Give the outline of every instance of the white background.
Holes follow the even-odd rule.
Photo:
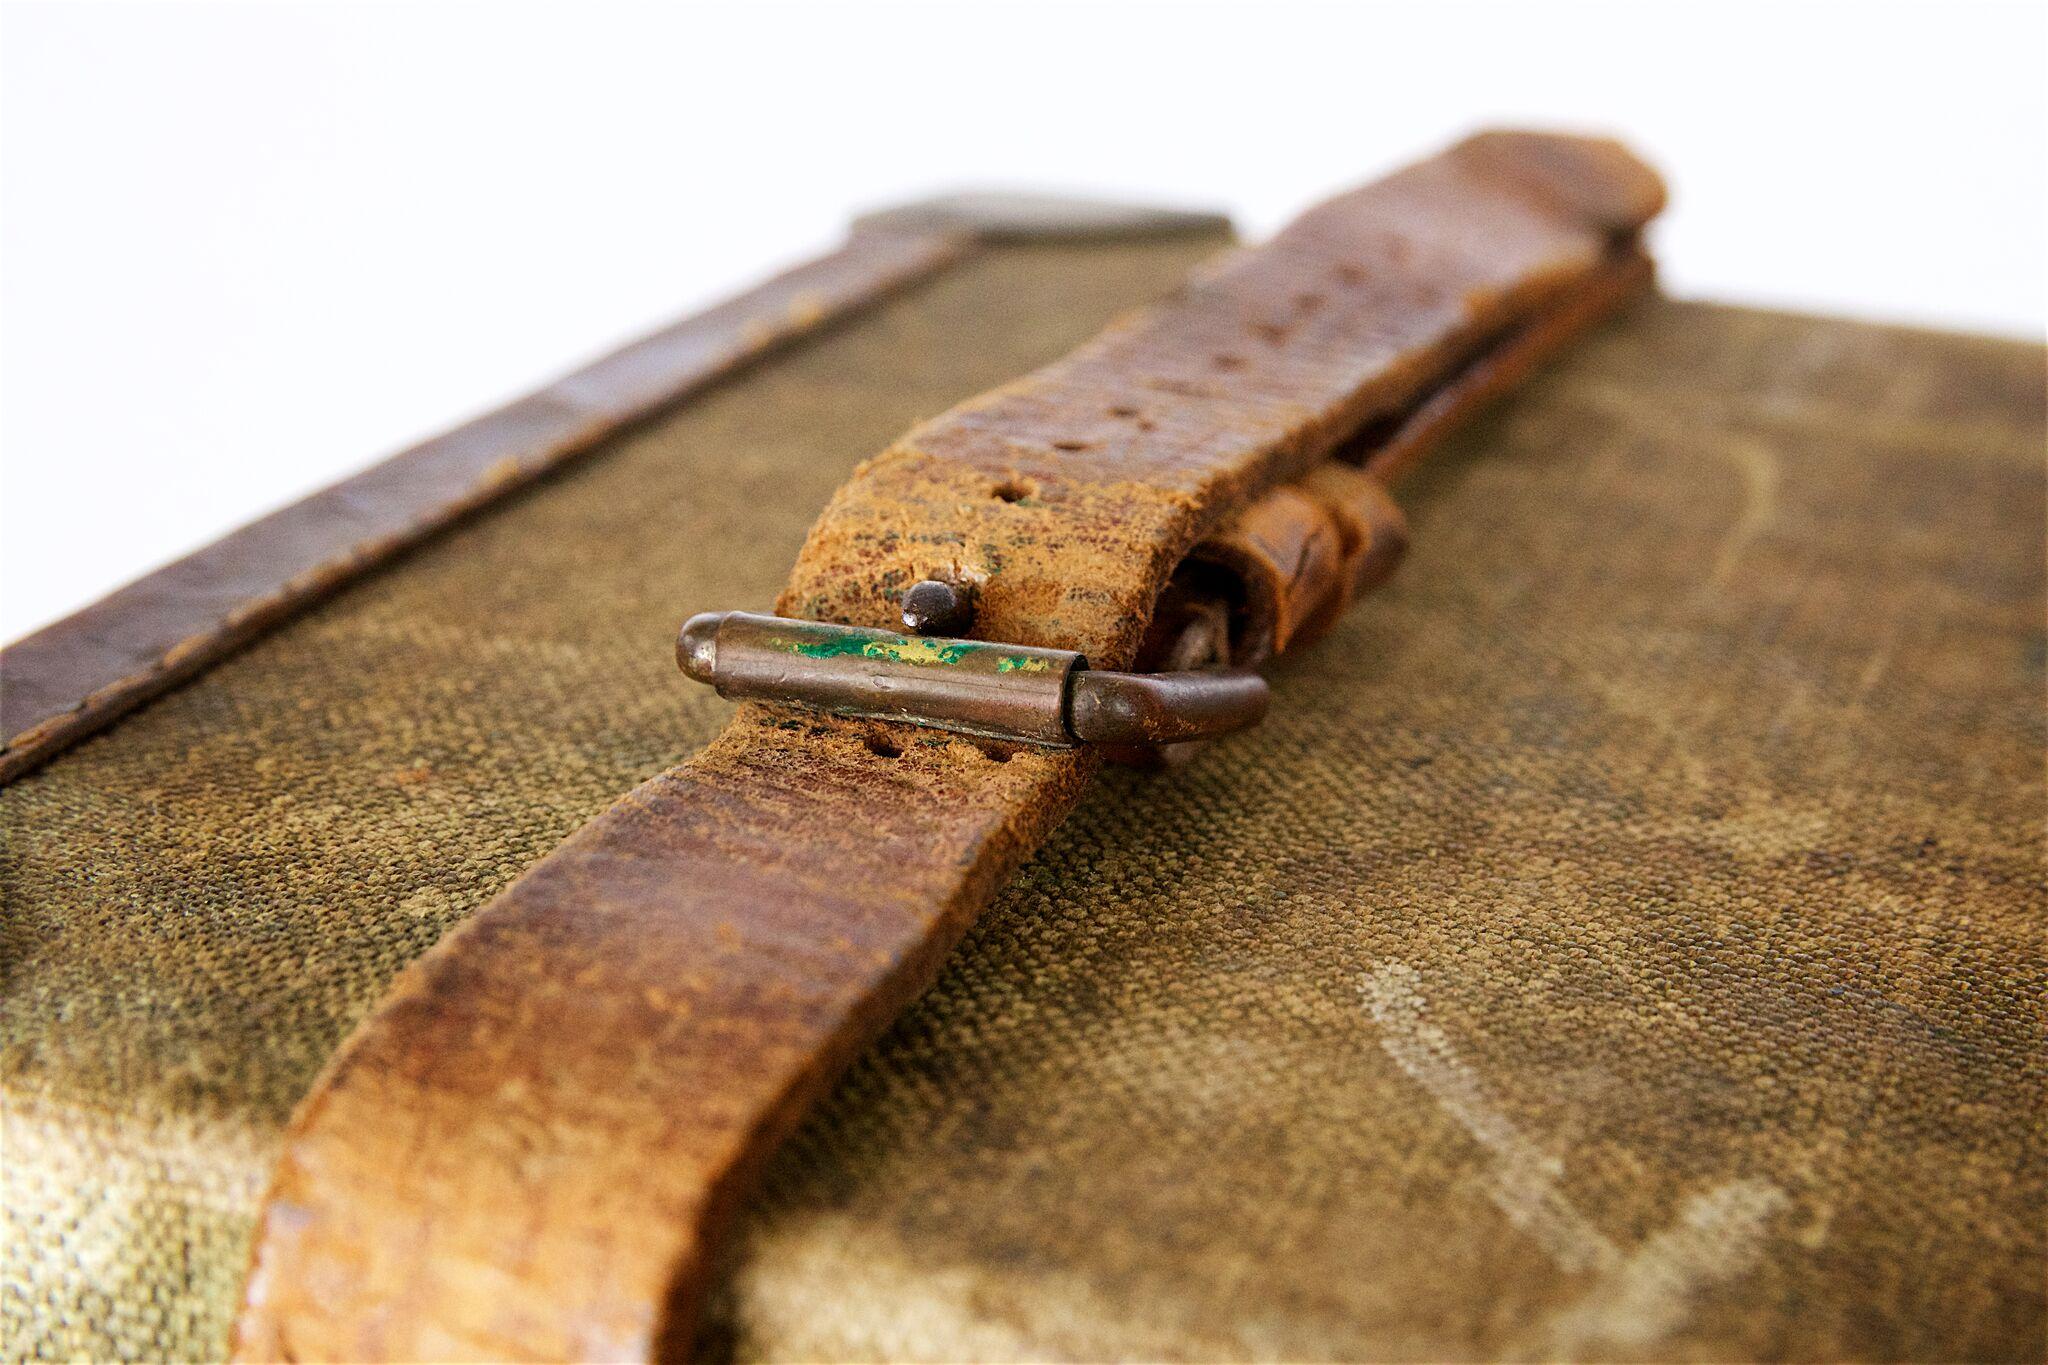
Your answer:
[[[7,2],[0,13],[0,638],[12,638],[245,520],[828,244],[854,209],[963,184],[1064,189],[1228,208],[1256,235],[1313,200],[1492,121],[1621,132],[1668,172],[1676,202],[1657,238],[1673,293],[2040,337],[2044,294],[2044,17],[2040,3],[1396,4],[860,4],[109,4]]]

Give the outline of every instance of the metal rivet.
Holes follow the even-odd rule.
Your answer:
[[[919,581],[906,591],[902,599],[902,619],[907,629],[915,635],[956,637],[965,635],[972,627],[975,617],[975,605],[971,589],[934,579]]]

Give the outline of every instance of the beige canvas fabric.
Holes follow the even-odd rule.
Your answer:
[[[1406,494],[1418,548],[1398,578],[1313,650],[1278,667],[1273,717],[1170,776],[1113,774],[966,941],[935,990],[876,1047],[777,1162],[744,1222],[704,1351],[743,1358],[2039,1358],[2043,1344],[2042,353],[2037,347],[1701,307],[1651,303],[1607,330],[1452,449]],[[200,1358],[220,1351],[269,1155],[314,1070],[399,966],[616,795],[705,740],[725,706],[674,674],[668,638],[689,610],[766,606],[830,489],[910,422],[1054,355],[1175,279],[1216,241],[995,249],[693,401],[400,563],[0,795],[6,1212],[0,1307],[10,1356]]]
[[[778,1163],[746,1226],[724,1324],[742,1359],[2041,1359],[2044,1348],[2042,721],[2042,367],[2038,348],[1669,304],[1612,327],[1439,462],[1410,496],[1416,551],[1392,584],[1316,648],[1279,666],[1272,717],[1174,777],[1113,776],[970,936],[933,992],[867,1058]]]
[[[6,1105],[0,1315],[10,1356],[201,1359],[223,1351],[262,1185],[284,1121],[319,1066],[401,966],[611,800],[716,734],[729,707],[676,673],[671,640],[682,616],[705,607],[769,608],[811,521],[852,467],[915,421],[1062,353],[1121,310],[1167,290],[1223,240],[1201,237],[993,250],[698,397],[582,464],[371,577],[326,606],[1,793],[0,1090]]]

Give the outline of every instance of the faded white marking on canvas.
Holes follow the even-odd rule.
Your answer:
[[[1689,1199],[1673,1224],[1645,1239],[1631,1254],[1605,1270],[1576,1302],[1550,1316],[1542,1332],[1547,1354],[1572,1357],[1599,1345],[1634,1353],[1653,1346],[1683,1326],[1700,1291],[1746,1272],[1758,1261],[1769,1221],[1789,1201],[1782,1190],[1763,1180],[1736,1180]]]
[[[1562,1270],[1579,1272],[1606,1266],[1619,1259],[1618,1249],[1573,1206],[1561,1191],[1562,1159],[1543,1150],[1489,1100],[1481,1079],[1459,1056],[1446,1034],[1428,1016],[1418,974],[1405,963],[1384,964],[1366,977],[1362,988],[1368,1010],[1381,1029],[1381,1044],[1406,1074],[1410,1075],[1493,1156],[1487,1194],[1515,1226],[1533,1238]]]
[[[1538,1144],[1493,1102],[1481,1077],[1461,1059],[1447,1034],[1429,1016],[1419,974],[1405,963],[1389,962],[1368,973],[1360,988],[1385,1050],[1491,1157],[1486,1193],[1512,1224],[1534,1240],[1563,1272],[1595,1275],[1581,1298],[1551,1316],[1541,1328],[1539,1354],[1572,1356],[1600,1345],[1640,1351],[1682,1327],[1699,1292],[1746,1271],[1757,1261],[1770,1220],[1787,1202],[1784,1192],[1765,1180],[1730,1181],[1688,1201],[1674,1222],[1625,1253],[1576,1208],[1562,1188],[1564,1161]]]

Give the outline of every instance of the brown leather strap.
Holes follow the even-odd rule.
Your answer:
[[[262,1228],[236,1349],[253,1358],[624,1358],[686,1348],[715,1239],[752,1169],[850,1057],[913,995],[993,890],[1066,812],[1091,771],[1093,757],[748,707],[704,753],[637,790],[579,833],[408,971],[330,1066],[294,1121]],[[1079,650],[1109,667],[1130,662],[1167,576],[1193,545],[1269,488],[1298,477],[1376,419],[1402,424],[1464,356],[1608,279],[1618,250],[1662,203],[1657,179],[1612,143],[1492,134],[1314,210],[1265,247],[1233,257],[1172,301],[1128,321],[1058,364],[930,422],[855,474],[812,533],[781,605],[784,612],[875,627],[890,624],[905,585],[937,574],[983,585],[977,637]]]
[[[794,268],[727,302],[633,343],[535,392],[271,514],[0,651],[0,783],[11,781],[290,618],[342,585],[477,509],[586,452],[623,426],[771,349],[956,260],[972,238],[959,229],[936,223],[921,231],[874,231],[857,234],[839,250]]]
[[[957,577],[982,584],[977,637],[1079,651],[1104,668],[1130,664],[1166,573],[1220,520],[1270,487],[1298,478],[1370,422],[1403,414],[1467,354],[1558,305],[1603,269],[1663,203],[1660,181],[1614,143],[1495,132],[1313,209],[1264,246],[1238,255],[1177,299],[1109,331],[1061,361],[922,426],[862,469],[836,496],[804,548],[779,606],[783,614],[882,628],[895,624],[901,590],[922,577]]]

